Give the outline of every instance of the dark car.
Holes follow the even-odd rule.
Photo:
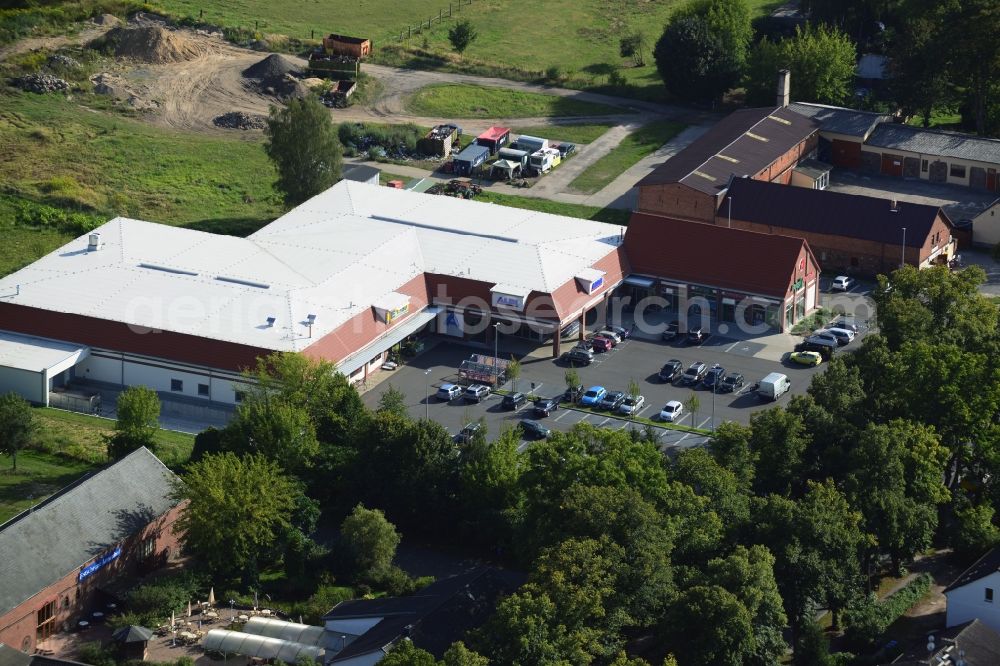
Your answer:
[[[608,326],[607,328],[618,335],[621,340],[628,339],[631,335],[631,329],[619,326]]]
[[[624,392],[618,391],[608,391],[597,405],[600,409],[614,411],[620,407],[626,396]]]
[[[713,390],[719,381],[725,374],[725,369],[718,364],[714,364],[706,373],[702,380],[702,384],[706,389]]]
[[[561,143],[554,147],[559,151],[562,158],[565,158],[575,152],[576,148],[575,144],[569,143]]]
[[[698,344],[704,341],[706,337],[704,333],[702,328],[698,327],[688,330],[686,341],[690,344]]]
[[[708,369],[706,364],[697,360],[689,366],[684,372],[681,377],[681,383],[685,385],[697,385],[704,377]]]
[[[583,394],[585,389],[581,384],[573,387],[568,387],[563,396],[563,400],[575,404]]]
[[[588,351],[593,351],[593,338],[589,338],[587,339],[581,340],[573,347],[575,348],[582,349]]]
[[[736,391],[745,385],[745,380],[742,374],[734,372],[726,375],[720,380],[717,391],[730,393]]]
[[[574,366],[579,365],[590,365],[593,361],[593,354],[585,349],[575,348],[568,352],[562,353],[561,360],[568,365]]]
[[[551,436],[551,430],[539,422],[532,420],[524,420],[519,423],[519,425],[525,437],[529,437],[539,439],[547,438]]]
[[[661,381],[671,383],[679,377],[683,371],[683,365],[681,361],[677,359],[671,359],[662,367],[658,374]]]
[[[662,332],[661,338],[665,341],[674,340],[672,339],[676,338],[679,332],[679,322],[675,320],[667,324],[666,329]]]
[[[547,399],[539,399],[534,402],[534,413],[538,416],[544,417],[549,416],[552,412],[557,410],[560,402],[554,398],[549,398]]]
[[[482,423],[478,422],[468,423],[457,435],[456,433],[454,440],[458,443],[468,443],[482,428]]]
[[[823,343],[810,341],[806,341],[796,346],[796,351],[813,351],[818,352],[825,361],[831,360],[834,352],[837,348],[836,344]]]
[[[503,397],[501,404],[502,408],[510,410],[515,410],[527,403],[527,398],[523,393],[517,392],[518,393],[509,394]]]

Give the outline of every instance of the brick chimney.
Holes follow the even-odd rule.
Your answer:
[[[776,103],[778,107],[787,107],[790,102],[790,71],[786,69],[783,69],[778,71],[778,79]]]

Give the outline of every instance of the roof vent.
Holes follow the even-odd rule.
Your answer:
[[[270,316],[266,318],[266,323],[268,327],[273,327],[276,322],[276,317],[272,316]]]
[[[101,234],[98,232],[94,232],[89,234],[88,241],[88,251],[97,251],[103,248],[103,244],[101,241]]]
[[[899,212],[899,205],[897,200],[893,199],[892,198],[890,206],[890,212],[895,213]]]

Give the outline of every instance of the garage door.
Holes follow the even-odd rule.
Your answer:
[[[881,171],[882,174],[898,177],[902,177],[903,173],[903,157],[898,155],[888,154],[882,154]]]
[[[860,168],[862,164],[861,152],[861,144],[853,142],[841,140],[832,140],[832,164],[835,166],[856,169]]]

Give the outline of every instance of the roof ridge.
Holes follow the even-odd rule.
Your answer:
[[[752,110],[760,110],[772,108],[751,126],[743,130],[723,147],[713,153],[689,172],[682,177],[677,179],[678,182],[682,181],[689,176],[695,173],[712,159],[716,157],[731,146],[750,131],[756,128],[766,118],[780,107],[753,107],[749,109],[745,109],[734,112],[735,113],[742,111],[748,112]]]

